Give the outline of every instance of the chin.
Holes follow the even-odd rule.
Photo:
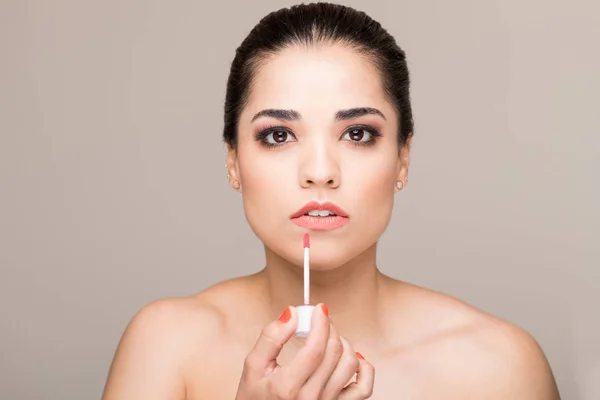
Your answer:
[[[352,261],[359,254],[352,254],[337,250],[332,250],[318,251],[311,247],[310,256],[310,269],[316,271],[324,271],[333,270],[342,266]],[[295,250],[289,248],[283,249],[276,246],[274,248],[270,247],[270,249],[280,257],[299,268],[303,268],[303,253],[299,256]]]
[[[363,237],[359,240],[353,240],[349,237],[344,239],[337,237],[331,237],[326,240],[322,237],[317,240],[312,240],[319,235],[314,232],[308,232],[311,236],[310,261],[310,269],[316,271],[322,271],[333,270],[342,266],[350,262],[372,247],[373,244],[369,241],[365,242]],[[299,240],[281,240],[281,237],[277,238],[261,238],[266,247],[278,256],[299,268],[303,268],[304,258],[304,251],[302,245],[302,236],[298,236]]]
[[[332,253],[326,254],[316,255],[314,251],[311,251],[310,262],[310,269],[316,271],[326,271],[333,270],[342,266],[346,264],[351,261],[354,257],[348,257],[347,253],[345,255]]]

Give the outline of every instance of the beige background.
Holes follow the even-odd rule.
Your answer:
[[[188,295],[231,276],[253,272],[263,266],[262,248],[245,223],[240,196],[227,187],[221,131],[225,81],[235,48],[264,14],[293,2],[279,1],[48,1],[2,0],[0,11],[0,326],[0,399],[99,399],[113,353],[126,323],[141,306],[159,297]],[[407,51],[412,74],[416,132],[409,187],[398,196],[392,223],[381,242],[380,267],[387,274],[451,294],[526,328],[542,343],[554,370],[564,399],[600,399],[600,283],[598,237],[600,222],[598,207],[600,68],[600,8],[596,1],[502,1],[362,0],[346,2],[377,18]]]

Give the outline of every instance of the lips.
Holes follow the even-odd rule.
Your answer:
[[[291,221],[298,226],[306,229],[315,230],[331,230],[339,228],[345,225],[349,220],[348,215],[341,208],[334,204],[329,202],[324,203],[310,202],[294,213],[291,217]],[[319,216],[309,215],[309,213],[314,214],[314,211],[328,211],[332,213],[325,216]]]
[[[327,210],[335,214],[335,216],[346,218],[348,217],[347,213],[342,209],[338,206],[330,202],[320,203],[314,201],[308,203],[291,215],[291,219],[299,218],[306,215],[312,211],[323,211]],[[322,218],[329,218],[327,217],[319,217]]]

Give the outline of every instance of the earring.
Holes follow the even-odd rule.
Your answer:
[[[240,188],[240,183],[237,181],[233,181],[232,185],[235,190],[239,190]],[[227,169],[227,179],[230,180],[230,173],[227,164],[225,166]]]
[[[404,183],[400,180],[399,179],[396,183],[396,187],[397,191],[399,191],[403,189],[404,185]]]

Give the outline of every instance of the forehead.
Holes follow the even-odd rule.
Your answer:
[[[241,120],[247,120],[250,116],[264,108],[294,109],[299,111],[305,118],[330,118],[337,110],[355,107],[376,107],[387,115],[391,115],[393,108],[385,97],[380,74],[371,60],[349,48],[337,45],[312,48],[290,47],[270,57],[257,68],[248,103]]]

